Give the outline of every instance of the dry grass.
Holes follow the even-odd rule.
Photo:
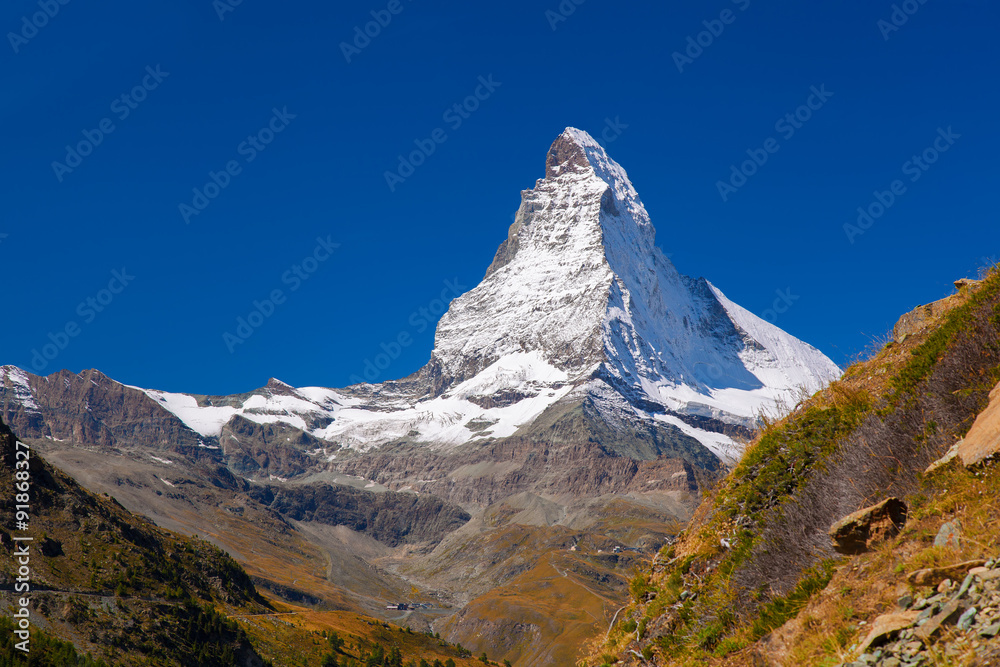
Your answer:
[[[478,659],[460,657],[456,650],[444,642],[425,633],[408,631],[403,627],[351,612],[339,611],[318,611],[274,601],[277,613],[270,615],[239,616],[234,618],[250,637],[259,653],[277,666],[319,665],[324,655],[330,650],[323,633],[335,633],[346,642],[342,654],[358,661],[375,642],[387,649],[394,646],[400,649],[405,664],[423,658],[430,662],[439,659],[443,662],[450,658],[459,666],[469,667],[482,664]]]

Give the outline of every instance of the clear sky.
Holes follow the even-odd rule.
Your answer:
[[[43,373],[96,368],[128,384],[195,393],[251,391],[273,376],[295,385],[344,386],[401,333],[410,342],[377,379],[406,376],[428,360],[440,300],[480,281],[526,189],[543,175],[546,149],[566,125],[609,137],[608,152],[628,170],[658,229],[658,243],[684,274],[707,277],[735,301],[816,346],[842,364],[889,328],[902,312],[950,293],[952,282],[1000,255],[997,212],[1000,9],[993,0],[923,0],[818,2],[720,0],[674,3],[553,0],[469,3],[399,0],[261,2],[257,0],[154,0],[132,3],[90,3],[79,0],[9,0],[0,11],[3,132],[0,243],[4,298],[0,361]],[[419,149],[429,152],[411,172],[398,158]],[[857,225],[859,206],[877,214]],[[263,303],[281,289],[280,305]]]

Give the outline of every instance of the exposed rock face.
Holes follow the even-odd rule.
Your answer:
[[[117,449],[140,447],[148,450],[184,452],[196,456],[208,452],[198,452],[200,439],[197,434],[174,415],[156,404],[141,390],[118,383],[95,370],[84,371],[78,375],[65,370],[47,377],[35,376],[10,366],[0,367],[0,404],[3,418],[23,438],[42,438]]]
[[[897,534],[906,522],[907,510],[905,503],[897,498],[888,498],[877,504],[853,513],[833,524],[829,530],[836,551],[846,554],[857,554],[865,552],[877,544]]]
[[[949,299],[945,298],[916,308],[900,317],[893,329],[893,339],[897,342],[902,342],[904,338],[925,330],[931,322],[939,317],[950,308]]]
[[[990,457],[995,456],[1000,450],[1000,383],[989,394],[990,402],[986,409],[978,416],[966,437],[959,445],[958,452],[964,465],[969,466],[975,465]]]
[[[393,547],[405,543],[425,542],[436,543],[448,533],[462,526],[471,517],[468,513],[435,497],[395,493],[377,493],[340,486],[312,484],[303,486],[275,487],[251,487],[250,496],[284,516],[297,521],[310,521],[336,526],[345,526]]]
[[[294,477],[313,466],[314,462],[305,452],[329,445],[296,428],[279,422],[260,424],[237,414],[226,424],[219,439],[225,462],[234,473],[244,476],[254,476],[261,473],[278,477]]]

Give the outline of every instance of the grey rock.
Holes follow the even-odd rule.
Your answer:
[[[978,611],[974,606],[963,613],[956,624],[958,628],[964,631],[971,629]]]
[[[913,604],[913,597],[907,594],[902,596],[897,600],[897,604],[901,609],[906,610],[910,608]]]
[[[929,619],[919,627],[915,633],[915,636],[924,641],[931,639],[941,629],[942,625],[952,622],[961,612],[961,606],[959,600],[952,600],[943,607],[940,613]]]
[[[981,637],[988,638],[992,638],[997,636],[1000,632],[1000,622],[997,622],[980,630],[978,634]]]
[[[971,574],[967,574],[958,592],[955,597],[960,598],[964,596],[969,589],[975,577]]]
[[[958,550],[959,546],[961,530],[961,524],[957,521],[944,523],[934,541],[934,546],[950,548]]]

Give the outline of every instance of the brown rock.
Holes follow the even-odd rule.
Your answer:
[[[859,654],[867,652],[869,647],[891,639],[893,635],[906,628],[912,626],[920,611],[908,611],[886,614],[878,617],[872,624],[872,628],[858,650]]]
[[[936,320],[943,315],[955,305],[955,301],[951,296],[928,304],[919,306],[910,312],[903,315],[894,326],[893,333],[894,342],[901,343],[904,338],[924,331]]]
[[[935,586],[947,579],[958,580],[964,578],[967,573],[974,568],[979,567],[984,565],[986,561],[981,559],[977,559],[945,567],[937,568],[929,568],[918,570],[908,575],[905,580],[916,586]]]
[[[904,502],[897,498],[887,498],[881,502],[848,515],[831,526],[829,533],[836,551],[846,554],[856,554],[865,552],[877,543],[896,535],[905,523],[907,514],[907,508]]]
[[[1000,452],[1000,383],[990,392],[990,402],[986,409],[978,416],[966,437],[961,443],[959,449],[959,454],[965,467],[972,466]]]

